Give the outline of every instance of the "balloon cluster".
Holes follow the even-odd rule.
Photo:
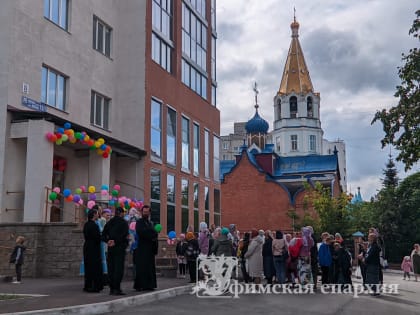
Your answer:
[[[99,138],[96,140],[92,138],[84,131],[80,132],[76,132],[71,128],[71,124],[67,121],[64,125],[64,128],[58,128],[56,132],[47,132],[46,136],[47,140],[60,146],[62,143],[67,141],[73,144],[80,143],[84,145],[89,146],[90,150],[96,150],[96,152],[104,158],[108,158],[112,152],[111,146],[105,144],[105,140],[103,138]]]
[[[167,244],[170,245],[174,245],[176,241],[176,232],[174,231],[170,231],[168,234]]]
[[[108,203],[109,206],[121,207],[126,209],[135,208],[140,209],[143,205],[143,201],[135,199],[136,198],[131,199],[124,196],[118,198],[120,191],[120,185],[114,185],[111,193],[108,185],[102,185],[100,191],[101,196],[109,200]],[[88,186],[88,188],[85,186],[80,186],[74,190],[74,195],[71,190],[67,188],[62,191],[62,194],[66,202],[73,202],[78,205],[83,205],[84,201],[81,196],[83,193],[87,194],[88,199],[86,205],[87,209],[92,209],[93,206],[95,206],[97,197],[96,195],[97,191],[95,186]],[[48,197],[52,202],[56,201],[61,191],[59,187],[54,187],[52,191]]]

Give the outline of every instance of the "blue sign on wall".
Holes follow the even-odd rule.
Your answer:
[[[27,97],[23,96],[22,97],[22,105],[23,105],[34,110],[42,112],[46,112],[46,106],[44,103],[38,102]]]

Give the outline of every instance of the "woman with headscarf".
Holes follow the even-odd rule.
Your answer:
[[[272,249],[273,240],[272,235],[270,230],[266,230],[265,233],[265,239],[262,251],[264,275],[267,280],[267,284],[272,284],[273,277],[275,274],[275,269],[273,257],[273,247]]]
[[[288,250],[285,239],[283,239],[283,234],[279,229],[275,234],[275,238],[272,242],[272,249],[273,259],[276,275],[277,281],[280,285],[285,283],[286,270],[286,266],[288,255]]]
[[[366,257],[364,258],[364,262],[366,266],[366,284],[371,285],[371,289],[373,289],[373,295],[379,295],[379,287],[380,279],[379,275],[380,265],[380,249],[377,243],[377,237],[374,233],[370,233],[368,236],[369,245],[367,251]]]
[[[302,245],[300,248],[298,262],[298,272],[299,280],[301,285],[312,284],[313,282],[312,278],[311,265],[311,253],[310,251],[313,245],[314,247],[314,242],[312,238],[310,229],[308,227],[304,227],[301,229],[302,233]]]
[[[249,273],[249,277],[254,278],[254,282],[257,284],[261,283],[261,277],[263,274],[262,248],[263,244],[263,239],[259,235],[258,231],[254,228],[251,233],[251,241],[249,245],[248,249],[244,257],[248,259]]]
[[[415,245],[414,243],[414,248],[411,254],[411,258],[413,273],[414,273],[415,281],[418,281],[418,277],[420,276],[420,245],[416,243]]]
[[[199,234],[198,241],[200,249],[200,253],[207,256],[209,251],[209,233],[208,231],[206,222],[201,222],[199,226]]]

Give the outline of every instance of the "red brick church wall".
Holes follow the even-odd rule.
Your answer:
[[[279,185],[273,182],[266,181],[266,175],[255,168],[248,159],[247,155],[243,153],[240,163],[238,163],[231,173],[225,175],[224,181],[221,185],[221,191],[222,197],[221,201],[222,207],[222,211],[221,220],[222,226],[227,226],[232,223],[236,224],[239,231],[247,231],[253,228],[274,230],[278,229],[287,230],[291,229],[291,219],[286,215],[291,206],[287,191]]]

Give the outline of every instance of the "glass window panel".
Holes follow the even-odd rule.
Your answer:
[[[103,128],[105,129],[109,129],[109,113],[110,101],[109,99],[105,99],[104,102],[104,111],[103,116],[104,114],[104,119]]]
[[[111,44],[111,29],[107,28],[106,30],[105,43],[105,55],[110,56]]]
[[[204,77],[200,77],[202,78],[201,83],[202,84],[201,87],[201,96],[206,99],[207,97],[207,81]]]
[[[103,48],[104,26],[100,23],[98,23],[98,40],[97,49],[101,52],[103,52]]]
[[[96,43],[97,37],[97,19],[94,15],[93,20],[93,48],[96,49],[97,47],[97,41]]]
[[[198,231],[199,229],[199,212],[198,210],[194,210],[194,231]]]
[[[187,208],[182,208],[182,212],[181,229],[184,233],[186,231],[189,224],[189,209]]]
[[[157,102],[154,100],[152,100],[152,104],[151,115],[152,115],[151,120],[151,126],[159,129],[161,128],[161,104]]]
[[[47,68],[43,67],[42,68],[42,75],[41,92],[41,102],[46,103],[47,103],[47,86],[48,72]]]
[[[167,65],[166,70],[169,72],[171,72],[171,54],[172,50],[168,45],[167,47]]]
[[[199,194],[199,185],[198,183],[194,183],[193,190],[194,206],[194,208],[198,208],[199,202],[198,198]]]
[[[50,17],[50,0],[44,0],[44,16],[48,18]]]
[[[57,96],[57,105],[56,105],[58,109],[64,110],[65,92],[65,78],[62,76],[58,75]]]
[[[210,218],[210,214],[207,210],[205,213],[205,222],[206,222],[209,227],[210,225],[210,221],[209,223]]]
[[[214,191],[214,212],[216,213],[220,213],[220,190],[216,189]]]
[[[151,132],[151,150],[153,154],[159,157],[161,156],[161,132],[155,129],[152,129]]]
[[[193,151],[194,157],[194,173],[197,174],[199,173],[199,151],[198,149],[194,149],[194,153]]]
[[[56,74],[50,71],[48,71],[48,78],[49,76],[48,85],[48,94],[47,103],[52,106],[55,106],[56,104],[56,84],[57,78]]]
[[[164,68],[166,69],[166,59],[167,61],[166,54],[166,46],[164,42],[162,40],[161,43],[161,60],[160,58],[161,62],[160,65]]]
[[[176,141],[175,137],[169,136],[167,138],[167,163],[174,165],[176,165]]]
[[[205,206],[205,210],[209,210],[209,187],[207,186],[203,187],[205,188],[204,190]]]
[[[174,203],[175,201],[175,176],[170,174],[168,174],[167,177],[167,201],[171,203]]]
[[[99,126],[102,126],[102,114],[101,116],[102,108],[102,97],[98,95],[96,95],[96,99],[95,116],[95,124]]]
[[[182,195],[181,200],[181,204],[188,207],[189,201],[189,183],[187,179],[182,179],[181,182],[181,191]]]
[[[161,22],[161,10],[158,4],[154,1],[153,2],[153,16],[152,14],[153,26],[155,27],[159,30],[160,30]]]
[[[60,15],[60,25],[62,28],[67,29],[67,0],[61,0]]]
[[[182,145],[182,168],[185,169],[189,170],[189,145],[183,142]]]
[[[168,233],[175,230],[175,206],[173,205],[167,205],[167,233]]]
[[[160,171],[156,169],[151,169],[151,199],[160,200]]]
[[[154,224],[160,224],[160,203],[156,202],[151,202],[150,207],[151,205],[151,219]]]
[[[59,24],[59,0],[51,0],[51,19],[54,23]]]
[[[90,120],[91,124],[94,124],[95,120],[94,121],[95,109],[95,93],[92,92],[91,95],[91,111],[90,118],[91,116]]]

